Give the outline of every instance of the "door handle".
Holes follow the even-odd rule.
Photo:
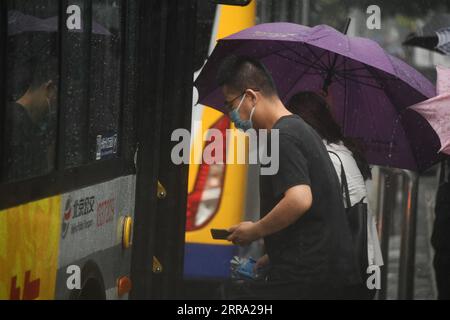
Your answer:
[[[162,273],[163,269],[163,267],[161,263],[160,262],[157,257],[153,256],[153,265],[152,269],[153,273],[157,274]]]
[[[161,200],[165,199],[167,195],[167,192],[165,188],[160,182],[161,181],[158,181],[157,192],[157,198]]]

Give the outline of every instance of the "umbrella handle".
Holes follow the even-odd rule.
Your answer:
[[[327,75],[326,79],[324,81],[322,89],[327,95],[328,93],[328,89],[331,83],[332,75],[332,71],[330,70]]]

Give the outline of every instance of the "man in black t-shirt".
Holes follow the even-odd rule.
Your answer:
[[[274,129],[279,131],[279,171],[273,175],[260,175],[261,220],[254,222],[243,222],[229,229],[233,234],[227,239],[238,245],[246,245],[263,237],[267,254],[263,260],[270,261],[270,270],[267,282],[259,283],[248,282],[233,288],[231,298],[286,299],[337,298],[347,298],[345,289],[360,282],[352,249],[351,235],[347,224],[339,181],[322,140],[315,131],[298,116],[291,114],[280,101],[270,75],[260,62],[247,57],[230,56],[224,60],[219,70],[218,81],[225,97],[225,103],[230,112],[230,117],[238,128],[245,130],[252,128],[269,130],[269,137],[275,138]],[[271,153],[272,158],[277,156]]]
[[[21,180],[35,177],[49,173],[53,167],[56,136],[56,126],[57,122],[56,115],[57,101],[58,61],[54,56],[32,58],[23,70],[17,70],[16,78],[20,80],[9,87],[9,93],[14,101],[7,104],[4,137],[5,146],[3,162],[2,179],[8,182]]]
[[[41,175],[47,173],[49,168],[47,155],[48,147],[47,135],[45,131],[33,121],[29,113],[25,107],[18,103],[9,103],[7,110],[5,136],[6,142],[4,171],[3,176],[6,181],[16,181]]]

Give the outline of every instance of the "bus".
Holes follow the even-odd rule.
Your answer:
[[[192,126],[191,163],[189,167],[188,192],[186,219],[186,238],[184,268],[184,274],[187,291],[190,297],[196,296],[201,298],[209,296],[222,281],[230,278],[230,262],[234,256],[240,254],[238,247],[225,240],[213,240],[209,229],[226,229],[244,220],[246,216],[248,165],[233,163],[232,159],[223,159],[222,164],[208,164],[200,159],[195,159],[194,149],[199,143],[203,151],[211,141],[204,138],[208,129],[218,129],[222,134],[223,140],[228,145],[223,148],[230,148],[230,142],[226,140],[226,130],[234,128],[227,115],[207,106],[196,104],[197,93],[194,88],[194,102],[192,120]],[[256,3],[252,2],[246,6],[236,6],[220,5],[216,7],[207,2],[203,2],[198,6],[201,24],[197,34],[197,49],[195,59],[197,69],[194,76],[199,74],[204,63],[216,44],[217,40],[254,25],[256,16]],[[236,130],[236,139],[243,139],[244,134]],[[227,154],[225,149],[223,155]]]
[[[156,299],[177,297],[183,276],[184,245],[188,180],[188,165],[174,165],[171,160],[171,133],[178,128],[190,129],[197,18],[197,6],[206,0],[151,1],[147,0],[6,0],[0,3],[0,174],[0,299],[26,300],[37,299]]]

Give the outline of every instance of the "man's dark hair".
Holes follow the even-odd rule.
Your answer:
[[[50,80],[57,84],[59,76],[59,64],[56,45],[58,40],[53,37],[39,34],[34,34],[23,38],[13,38],[8,39],[8,45],[10,49],[8,51],[8,69],[7,73],[10,78],[8,85],[8,98],[14,101],[21,97],[28,90],[35,90]]]
[[[270,74],[263,64],[257,60],[251,57],[230,55],[223,60],[219,68],[217,76],[217,81],[219,86],[226,86],[238,92],[243,92],[247,89],[258,89],[264,96],[273,96],[278,94],[273,80]]]
[[[49,81],[53,81],[53,83],[57,85],[59,76],[58,67],[58,59],[55,57],[33,57],[26,61],[22,62],[21,64],[17,63],[8,67],[11,80],[8,85],[9,85],[8,94],[9,92],[10,99],[16,100],[26,93],[27,90],[35,90]]]
[[[56,84],[59,76],[58,71],[58,59],[53,56],[48,57],[33,59],[32,64],[32,76],[30,80],[30,89],[36,89],[47,82],[52,80]]]

